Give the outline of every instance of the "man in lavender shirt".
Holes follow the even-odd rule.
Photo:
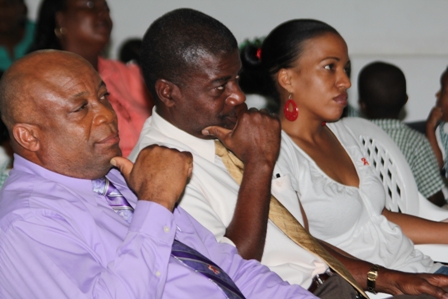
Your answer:
[[[107,88],[97,73],[89,63],[77,55],[59,51],[41,51],[29,55],[15,63],[5,74],[0,84],[1,116],[9,131],[14,152],[14,166],[0,194],[0,298],[227,298],[222,288],[201,274],[194,271],[172,255],[172,247],[175,239],[198,251],[211,260],[230,276],[245,298],[297,298],[312,299],[317,298],[299,286],[291,286],[254,260],[246,261],[239,256],[233,246],[217,243],[213,235],[180,208],[176,204],[192,171],[192,154],[157,146],[146,148],[139,156],[134,164],[121,157],[116,115],[107,99]],[[92,192],[92,179],[108,178],[133,208],[132,220],[128,222],[110,206],[106,197]]]

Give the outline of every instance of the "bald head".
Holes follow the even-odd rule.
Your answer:
[[[30,123],[34,124],[40,120],[43,112],[37,109],[41,100],[41,93],[42,89],[51,89],[58,88],[56,83],[52,80],[57,74],[69,70],[71,66],[79,64],[89,66],[88,62],[79,56],[69,52],[56,51],[50,50],[45,50],[32,53],[17,61],[5,72],[0,82],[0,111],[2,119],[9,131],[15,123]]]
[[[61,51],[48,50],[35,52],[15,62],[4,75],[0,83],[0,100],[1,114],[10,134],[12,147],[15,152],[25,158],[52,171],[72,177],[93,179],[103,176],[109,171],[111,166],[109,162],[112,157],[122,155],[118,145],[119,140],[116,115],[107,99],[108,93],[105,85],[96,71],[87,61],[75,54]]]

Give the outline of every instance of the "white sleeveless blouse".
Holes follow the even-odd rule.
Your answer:
[[[380,180],[375,174],[373,169],[364,158],[358,143],[351,131],[340,122],[326,125],[333,132],[347,152],[355,166],[360,180],[359,188],[343,185],[328,177],[305,152],[301,149],[289,138],[284,140],[292,143],[295,150],[294,154],[285,151],[281,151],[278,164],[283,165],[284,172],[291,171],[292,184],[298,194],[307,216],[311,234],[361,259],[393,269],[410,272],[434,272],[442,265],[433,263],[431,259],[415,249],[412,241],[403,234],[400,227],[388,221],[381,213],[385,205],[385,192]]]

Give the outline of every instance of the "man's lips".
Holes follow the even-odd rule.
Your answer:
[[[339,95],[333,98],[334,102],[335,101],[342,106],[346,107],[348,103],[347,98],[348,100],[348,96],[346,92],[344,92]]]
[[[114,133],[99,141],[98,144],[114,144],[119,142],[120,140],[118,133]]]

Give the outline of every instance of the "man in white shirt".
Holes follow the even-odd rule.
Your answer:
[[[271,189],[276,198],[306,227],[297,195],[290,184],[288,175],[274,165],[280,149],[281,132],[278,119],[266,113],[247,109],[244,103],[245,97],[238,85],[238,76],[241,66],[236,40],[228,29],[217,21],[197,11],[185,9],[170,12],[154,22],[143,37],[142,66],[146,82],[156,102],[152,115],[145,123],[139,141],[130,156],[133,160],[140,150],[150,144],[159,144],[191,152],[194,157],[193,173],[181,200],[180,205],[211,231],[219,241],[234,244],[244,258],[259,260],[289,282],[309,288],[320,298],[354,298],[357,294],[345,281],[341,281],[331,292],[323,292],[326,283],[316,289],[316,275],[326,276],[328,266],[322,259],[297,245],[268,219]],[[377,281],[377,289],[390,293],[403,293],[418,294],[423,292],[441,296],[445,292],[427,282],[428,278],[381,269],[382,273]],[[242,184],[238,185],[228,172],[220,157],[215,155],[215,142],[216,138],[245,163]],[[371,265],[333,252],[346,265],[362,287],[366,288],[366,277]],[[352,293],[347,296],[337,292],[348,286]],[[390,284],[390,278],[396,281]]]

